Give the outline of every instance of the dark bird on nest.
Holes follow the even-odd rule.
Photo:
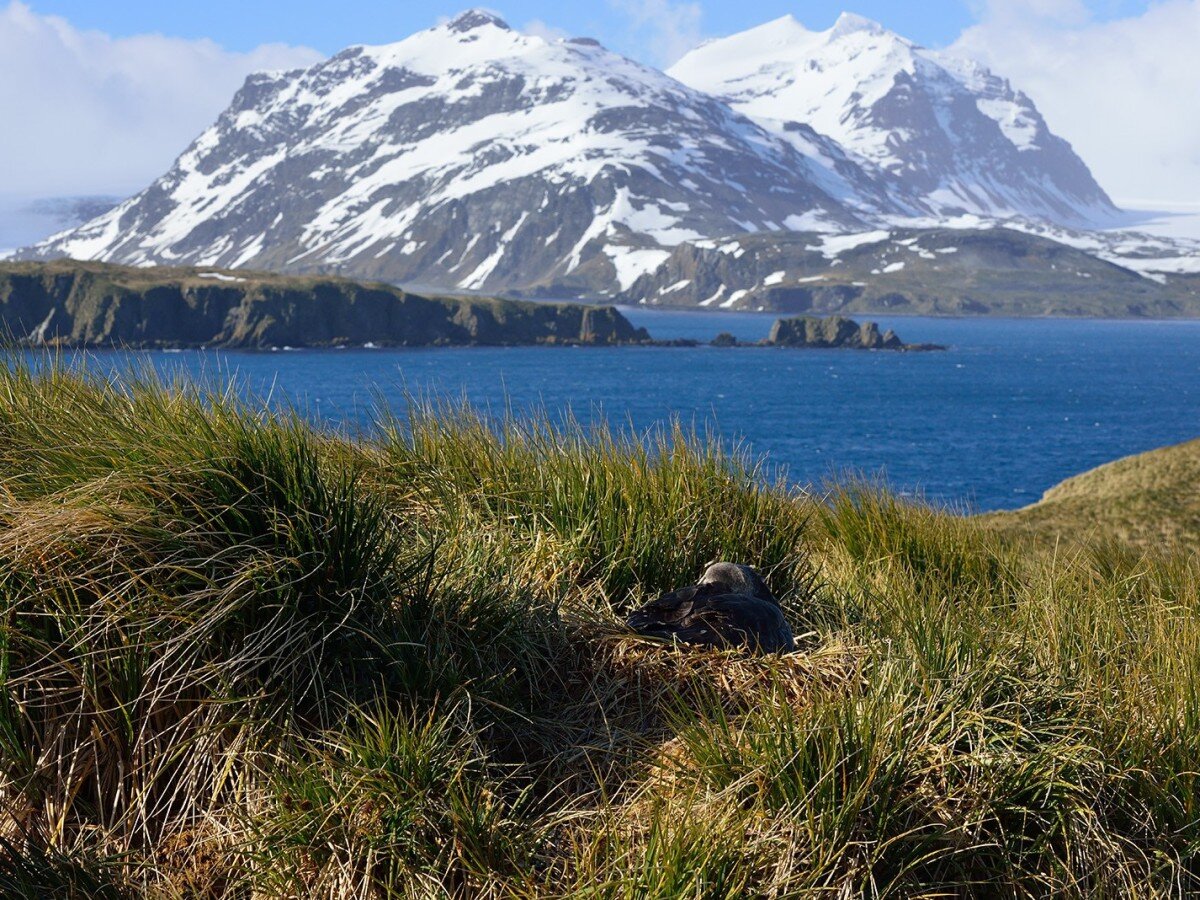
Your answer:
[[[777,601],[758,572],[748,566],[719,561],[709,566],[697,584],[666,593],[631,613],[626,620],[629,627],[643,635],[686,643],[718,648],[744,647],[759,653],[786,653],[794,648],[793,634]]]

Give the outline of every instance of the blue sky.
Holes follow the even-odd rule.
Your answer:
[[[38,13],[64,16],[77,28],[96,29],[117,37],[154,32],[176,37],[213,39],[229,50],[246,51],[264,43],[280,42],[309,46],[327,54],[357,43],[386,43],[435,24],[437,20],[476,4],[494,9],[519,28],[536,19],[574,35],[592,36],[637,59],[655,54],[654,10],[691,19],[689,7],[699,11],[694,19],[703,37],[730,34],[789,13],[808,26],[817,30],[830,26],[841,11],[849,10],[874,19],[926,46],[948,45],[984,12],[984,0],[691,0],[595,0],[583,3],[558,0],[514,0],[474,3],[469,0],[353,0],[339,3],[272,0],[68,0],[29,0],[29,6]],[[1145,0],[1085,0],[1095,22],[1137,14],[1151,4]],[[1063,0],[1030,0],[1030,9],[1062,8]],[[637,9],[647,11],[639,24]]]

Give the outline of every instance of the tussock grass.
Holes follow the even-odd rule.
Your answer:
[[[1097,540],[1112,537],[1147,549],[1169,543],[1195,546],[1200,536],[1200,441],[1194,440],[1113,461],[1068,479],[1048,490],[1038,502],[1022,509],[991,514],[986,520],[999,530],[1037,536],[1043,540],[1072,539],[1082,532]]]
[[[1200,560],[1184,545],[1148,552],[1114,540],[1037,544],[852,483],[820,498],[789,490],[744,456],[679,427],[638,437],[566,423],[488,419],[467,408],[416,406],[359,441],[314,430],[299,415],[137,375],[106,381],[51,365],[37,372],[12,364],[0,371],[0,895],[19,897],[634,897],[1183,896],[1200,891]],[[717,557],[762,568],[802,636],[793,655],[768,658],[672,647],[623,633],[618,616],[648,595],[688,582]]]

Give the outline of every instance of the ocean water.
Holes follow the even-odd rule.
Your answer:
[[[946,343],[948,352],[912,353],[756,348],[494,348],[366,349],[242,352],[200,351],[92,354],[89,366],[114,369],[147,362],[166,374],[213,380],[236,375],[244,389],[295,404],[315,420],[354,431],[369,429],[379,402],[403,412],[406,394],[466,399],[496,414],[542,408],[557,417],[569,411],[585,422],[602,418],[641,431],[677,417],[732,443],[737,441],[798,484],[817,484],[852,472],[885,481],[896,490],[967,511],[1021,507],[1064,478],[1112,459],[1200,435],[1200,322],[956,319],[872,317],[908,341]],[[774,315],[630,309],[626,315],[658,338],[686,337],[707,340],[724,330],[750,342],[767,336]]]

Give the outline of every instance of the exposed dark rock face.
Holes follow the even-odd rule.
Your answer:
[[[734,347],[739,345],[739,342],[735,336],[728,332],[722,332],[715,336],[711,343],[712,346],[721,347]]]
[[[666,593],[630,614],[626,623],[639,634],[662,639],[720,649],[740,647],[761,653],[785,653],[794,649],[794,637],[778,603],[759,574],[749,566],[727,563],[716,563],[708,567],[697,584]]]
[[[221,116],[153,184],[106,215],[24,252],[21,258],[81,257],[134,265],[206,265],[378,279],[437,290],[505,291],[552,297],[593,295],[627,286],[641,260],[659,260],[680,238],[782,227],[792,214],[810,213],[820,219],[856,228],[860,205],[900,212],[835,144],[813,142],[807,154],[732,111],[723,103],[588,41],[558,42],[522,34],[487,12],[473,11],[400,42],[376,47],[352,47],[306,70],[252,74]]]
[[[940,345],[930,344],[906,344],[890,329],[882,334],[875,322],[858,323],[853,320],[839,316],[822,318],[818,317],[805,316],[775,320],[766,344],[773,346],[819,348],[844,348],[874,350],[898,350],[905,351],[946,349]]]
[[[409,346],[443,345],[596,344],[642,343],[650,339],[644,329],[636,329],[614,308],[573,304],[549,304],[480,298],[421,296],[389,286],[332,278],[310,278],[190,269],[137,269],[103,264],[69,262],[0,264],[0,319],[7,334],[20,344],[84,347],[307,347],[367,344]]]

